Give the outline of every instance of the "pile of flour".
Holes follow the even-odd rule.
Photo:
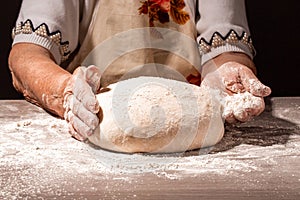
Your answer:
[[[250,93],[249,92],[245,92],[243,93],[239,93],[231,95],[226,96],[222,99],[220,100],[223,107],[223,117],[228,116],[232,113],[239,118],[243,118],[244,112],[245,111],[250,110],[248,109],[259,108],[261,105],[262,107],[262,99],[259,97],[254,96]]]

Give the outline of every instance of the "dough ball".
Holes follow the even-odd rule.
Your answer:
[[[182,152],[188,150],[211,146],[217,143],[223,136],[224,130],[224,126],[221,114],[220,103],[208,90],[188,83],[164,78],[142,76],[141,77],[125,80],[112,84],[97,96],[100,105],[103,113],[103,118],[101,123],[94,135],[88,138],[91,142],[105,149],[121,152],[133,153],[136,152],[148,152],[152,153],[161,152]]]

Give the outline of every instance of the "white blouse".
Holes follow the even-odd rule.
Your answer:
[[[15,28],[13,30],[13,44],[24,42],[28,42],[40,45],[49,50],[54,57],[57,64],[62,64],[82,43],[87,33],[90,23],[92,23],[94,13],[98,0],[23,0]],[[222,53],[227,52],[242,52],[248,55],[252,58],[255,50],[253,48],[247,21],[245,9],[245,4],[243,0],[185,0],[185,5],[190,15],[190,19],[194,21],[198,36],[194,39],[198,42],[202,64]],[[147,0],[162,3],[170,0]],[[171,4],[173,3],[180,2],[180,0],[171,0]]]

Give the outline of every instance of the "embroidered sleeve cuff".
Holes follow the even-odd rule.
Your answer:
[[[32,34],[19,34],[15,36],[13,41],[13,45],[19,43],[23,43],[23,42],[27,43],[31,43],[39,45],[49,50],[52,54],[57,64],[60,64],[61,60],[61,56],[59,52],[59,47],[53,42],[47,38],[39,36],[34,33],[30,33]]]
[[[255,50],[252,43],[251,37],[245,32],[243,32],[240,36],[233,30],[231,30],[226,36],[222,36],[220,33],[216,32],[213,35],[210,41],[206,41],[205,39],[201,38],[199,43],[199,47],[201,58],[201,63],[202,65],[209,60],[223,53],[228,52],[241,52],[246,54],[251,58],[253,58],[255,54]]]
[[[36,28],[34,28],[31,21],[27,20],[26,22],[22,23],[22,22],[17,25],[12,31],[13,44],[24,42],[26,42],[36,44],[41,46],[49,50],[52,54],[55,60],[55,62],[59,64],[67,59],[70,53],[69,48],[69,42],[62,42],[61,39],[61,32],[57,31],[50,33],[46,24],[42,24]]]

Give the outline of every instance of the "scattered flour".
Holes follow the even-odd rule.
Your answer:
[[[245,130],[256,128],[254,133],[269,134],[275,133],[272,137],[290,136],[288,141],[268,146],[262,146],[251,143],[255,138],[249,133],[249,143],[237,142],[233,146],[230,140],[225,146],[232,146],[224,151],[209,152],[214,151],[215,147],[193,152],[173,154],[124,154],[107,151],[97,148],[92,145],[76,141],[67,132],[67,125],[65,121],[58,119],[35,107],[26,107],[30,112],[22,112],[17,105],[11,103],[6,107],[0,104],[0,128],[1,132],[0,143],[0,199],[20,199],[29,195],[34,199],[46,193],[50,196],[71,196],[78,193],[76,186],[84,187],[90,185],[89,181],[102,183],[112,178],[116,181],[131,182],[135,176],[150,174],[164,179],[179,180],[187,177],[203,175],[208,176],[212,174],[226,176],[236,176],[253,172],[272,173],[274,169],[282,170],[281,166],[287,161],[296,163],[299,157],[300,139],[299,134],[292,135],[291,125],[273,118],[261,118],[263,125],[253,124],[249,123],[244,125]],[[238,95],[234,97],[239,101],[247,100],[248,94],[244,96]],[[241,130],[237,128],[226,134],[240,134]],[[89,191],[97,192],[99,188],[89,188]],[[247,142],[247,134],[240,139]],[[257,140],[261,140],[260,135],[255,135]],[[227,107],[240,107],[231,104]],[[249,99],[255,104],[255,99]],[[299,173],[295,171],[296,179]],[[78,183],[78,179],[83,182]]]
[[[172,174],[172,177],[179,178],[185,174],[211,173],[224,174],[241,171],[260,170],[258,166],[246,159],[241,158],[255,158],[259,160],[266,160],[266,155],[270,156],[278,154],[271,148],[264,148],[264,156],[261,155],[260,148],[249,145],[241,145],[228,151],[219,153],[209,154],[214,148],[204,149],[190,155],[186,153],[162,154],[126,154],[107,151],[86,143],[79,142],[70,137],[66,132],[67,128],[66,122],[49,116],[41,119],[34,119],[1,124],[1,129],[3,133],[0,139],[0,164],[1,168],[11,165],[22,167],[30,166],[37,169],[42,169],[47,166],[47,168],[56,171],[57,174],[64,173],[73,174],[74,172],[88,176],[94,176],[95,173],[100,174],[138,174],[142,173],[167,174]],[[39,174],[33,174],[32,178],[38,178]],[[284,150],[279,147],[279,151]]]
[[[42,169],[47,166],[49,170],[57,170],[56,174],[65,173],[75,173],[91,175],[95,173],[104,174],[118,174],[163,173],[170,173],[179,178],[181,173],[206,173],[208,172],[220,174],[225,174],[233,170],[254,170],[258,168],[250,163],[237,161],[219,156],[228,153],[212,154],[207,153],[212,149],[203,149],[195,155],[188,155],[185,153],[163,154],[126,154],[107,151],[99,148],[91,144],[79,142],[69,136],[67,132],[67,126],[65,121],[54,118],[50,116],[42,119],[23,120],[23,121],[1,124],[1,130],[4,133],[0,139],[0,168],[11,165],[22,167],[30,166],[36,169]],[[33,176],[40,176],[37,174],[32,174]]]

